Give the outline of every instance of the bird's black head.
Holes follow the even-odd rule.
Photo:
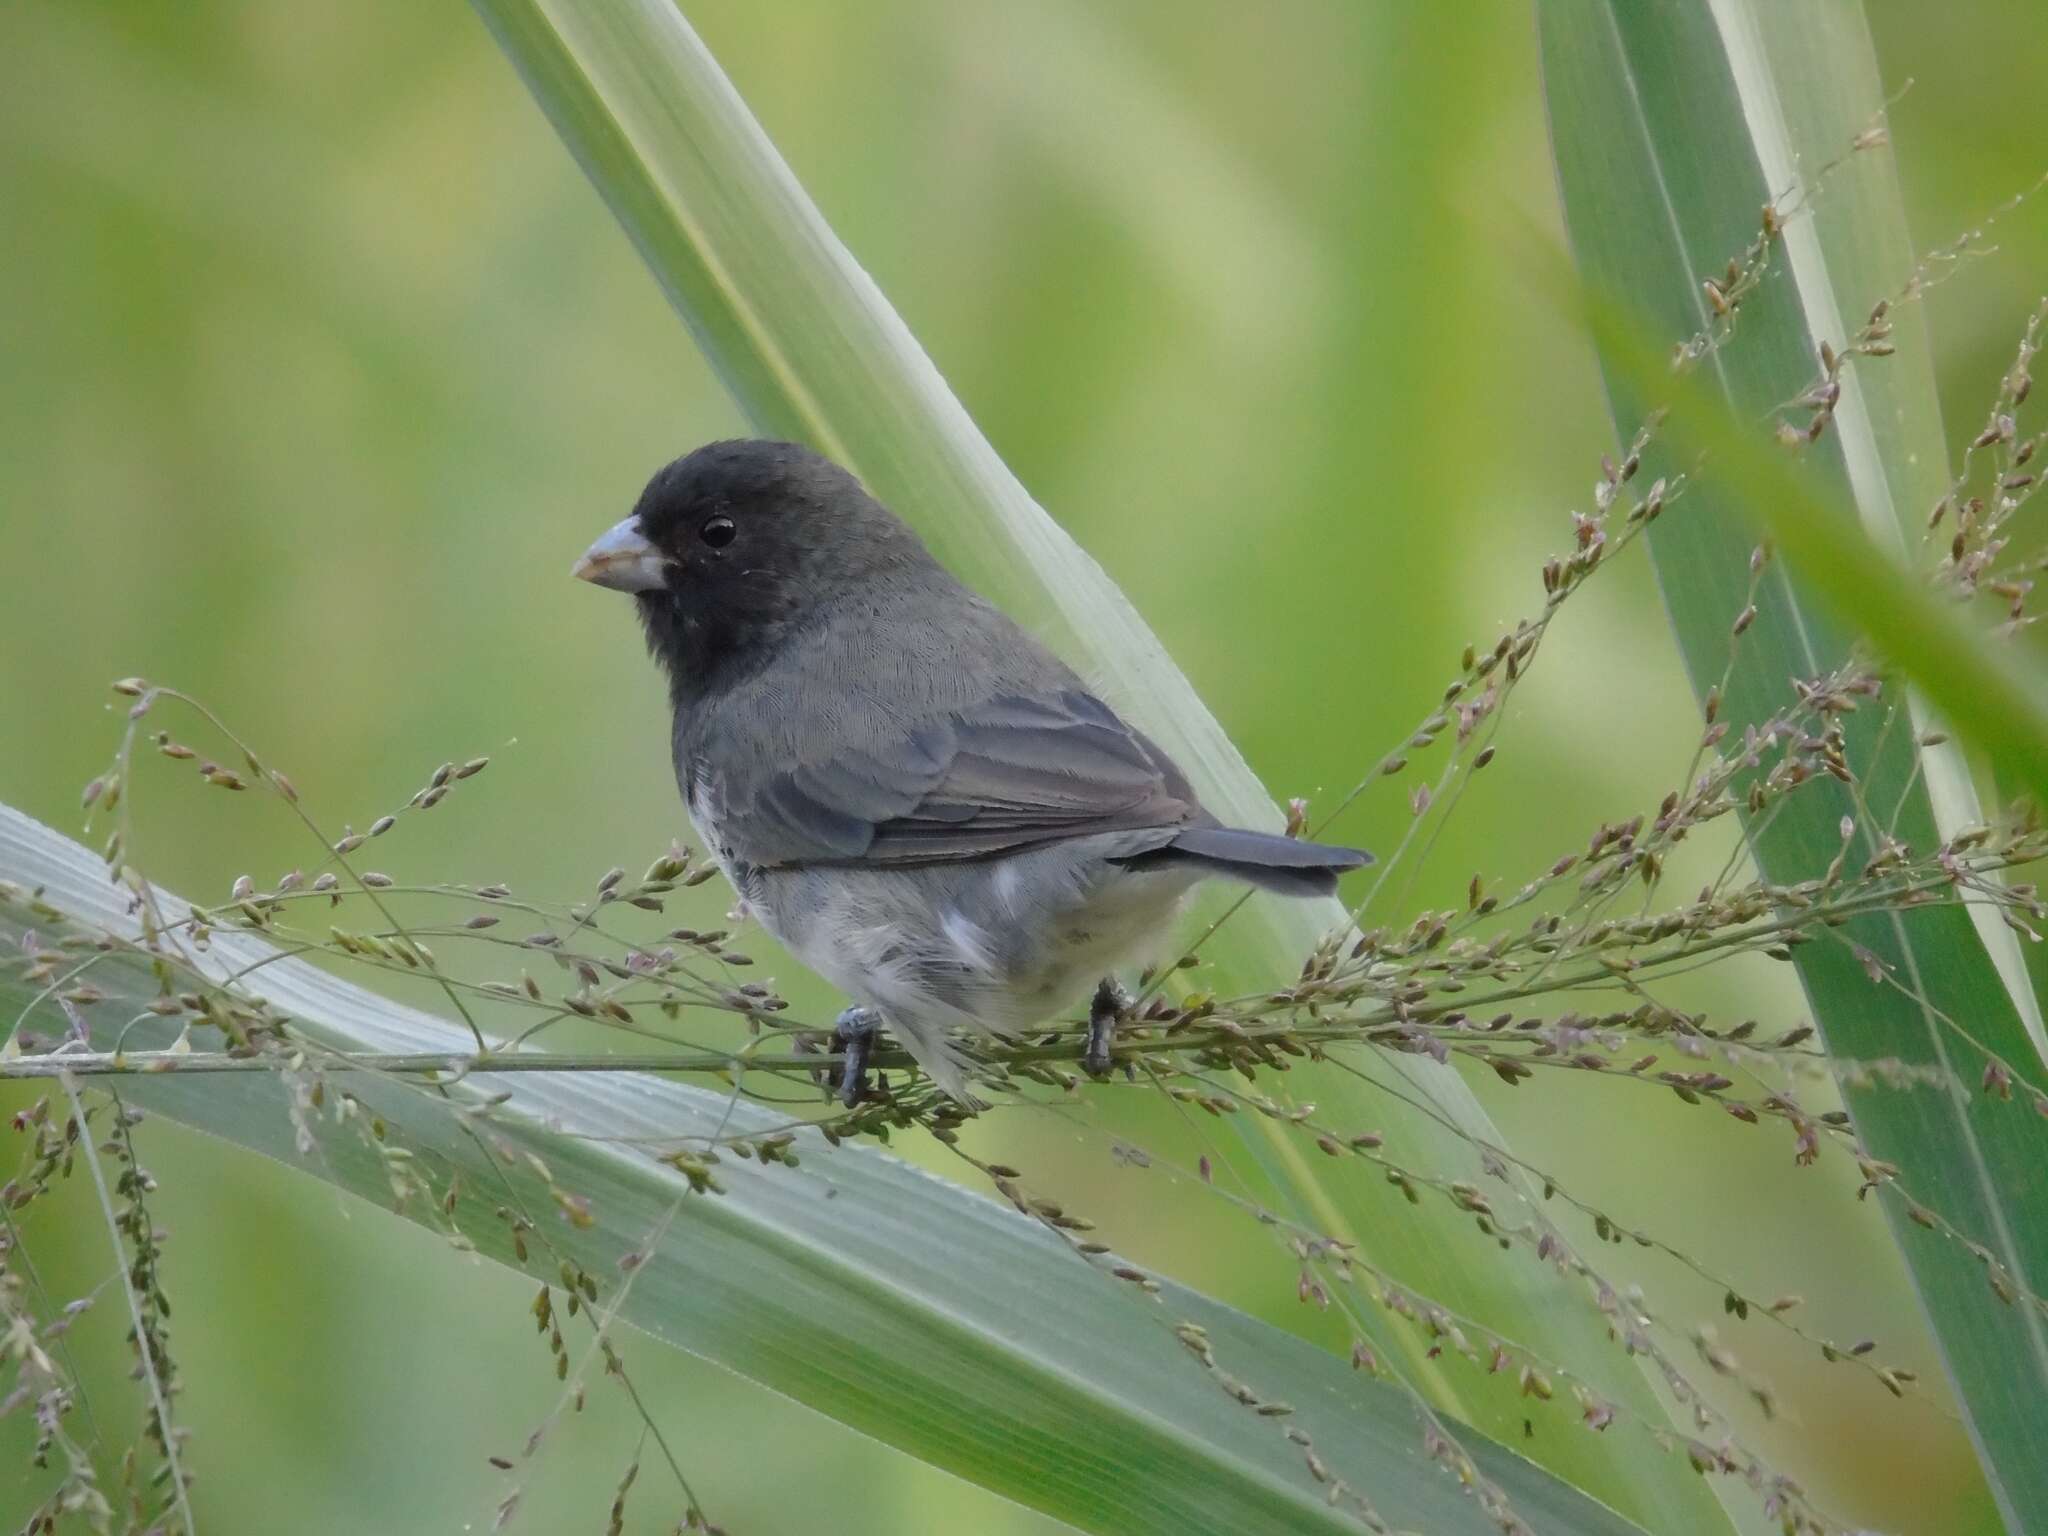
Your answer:
[[[648,482],[632,514],[598,539],[575,566],[577,577],[634,594],[653,652],[666,668],[679,702],[767,660],[795,627],[819,618],[837,604],[932,563],[921,543],[901,521],[869,496],[851,473],[796,444],[754,440],[713,442],[665,466]]]

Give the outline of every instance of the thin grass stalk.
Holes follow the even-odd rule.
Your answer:
[[[1047,1227],[867,1146],[832,1146],[771,1107],[641,1073],[510,1069],[446,1054],[461,1038],[449,1021],[365,991],[244,932],[215,930],[205,950],[143,946],[142,912],[167,932],[190,925],[186,904],[147,883],[112,884],[101,857],[0,805],[0,947],[89,955],[98,1013],[125,1020],[133,1051],[118,1072],[124,1099],[329,1182],[550,1287],[581,1283],[592,1311],[700,1356],[1078,1529],[1114,1536],[1275,1536],[1370,1529],[1366,1519],[1456,1536],[1497,1536],[1498,1524],[1459,1482],[1462,1474],[1499,1491],[1536,1531],[1638,1536],[1637,1529],[1530,1462],[1459,1425],[1450,1425],[1471,1463],[1432,1454],[1408,1394],[1309,1344],[1103,1253],[1086,1262]],[[182,1055],[179,1023],[152,1010],[168,979],[181,991],[233,977],[215,1018],[289,1018],[299,1044],[263,1054],[262,1070],[147,1070]],[[0,965],[0,1011],[36,1006],[41,988]],[[597,1375],[595,1346],[560,1355],[568,1390]],[[115,1065],[85,1055],[64,1090],[90,1094]],[[431,1085],[410,1072],[422,1057],[441,1062]],[[506,1316],[507,1328],[532,1328],[523,1305]],[[622,1335],[613,1346],[630,1358],[641,1342]]]
[[[1638,6],[1603,0],[1539,0],[1537,15],[1565,210],[1593,313],[1618,434],[1626,441],[1654,407],[1675,406],[1663,440],[1642,460],[1645,475],[1685,473],[1706,446],[1714,455],[1685,517],[1661,521],[1650,536],[1667,607],[1696,688],[1735,733],[1765,717],[1788,677],[1815,678],[1841,665],[1862,625],[2022,779],[2036,775],[2047,730],[2036,689],[1927,599],[1887,603],[1909,579],[1886,561],[1923,546],[1925,519],[1951,486],[1921,306],[1936,261],[1912,254],[1890,157],[1875,56],[1859,5],[1777,6],[1722,0],[1699,6]],[[2005,1115],[1994,1089],[2006,1072],[2042,1084],[2040,1009],[2005,926],[1947,912],[1860,919],[1794,958],[1858,1131],[1887,1188],[1884,1207],[1927,1312],[1999,1508],[2012,1531],[2048,1529],[2048,1461],[2039,1454],[2039,1410],[2048,1390],[2048,1333],[2038,1315],[2003,1299],[2048,1277],[2048,1216],[2038,1172],[2048,1144],[2035,1118]],[[1852,719],[1844,729],[1846,784],[1748,824],[1750,847],[1767,878],[1792,882],[1825,865],[1849,826],[1861,861],[1894,837],[1912,849],[1936,846],[1974,818],[1974,796],[1958,755],[1910,708]],[[1871,1064],[1896,1062],[1935,1074],[1947,1092],[1907,1095],[1872,1082]],[[1772,525],[1790,555],[1756,576],[1757,520]],[[1938,1203],[1973,1245],[1959,1245],[1914,1217]],[[1739,619],[1748,660],[1729,673],[1731,620]]]
[[[957,573],[1029,624],[1177,757],[1212,810],[1231,823],[1278,829],[1282,817],[1225,733],[1111,580],[1030,497],[980,434],[883,296],[827,226],[684,17],[666,0],[478,0],[479,11],[759,431],[805,441],[846,464],[919,530]],[[1238,1134],[1290,1215],[1359,1247],[1414,1288],[1523,1336],[1550,1357],[1585,1362],[1603,1390],[1654,1419],[1661,1411],[1637,1369],[1613,1356],[1602,1321],[1577,1299],[1562,1304],[1555,1275],[1474,1260],[1470,1237],[1457,1220],[1410,1210],[1394,1190],[1326,1187],[1294,1146],[1261,1125]],[[1300,1070],[1301,1090],[1359,1125],[1380,1124],[1430,1166],[1477,1174],[1476,1144],[1503,1140],[1456,1072],[1407,1056],[1379,1066],[1423,1110],[1336,1072]],[[1709,1531],[1722,1523],[1713,1498],[1675,1458],[1640,1459],[1585,1436],[1548,1438],[1536,1452],[1618,1508],[1661,1524]],[[1287,903],[1257,897],[1204,950],[1203,985],[1242,991],[1288,979],[1315,942],[1346,919],[1335,903]],[[1517,1433],[1523,1414],[1512,1393],[1475,1391],[1397,1330],[1380,1339],[1438,1404],[1502,1436]]]

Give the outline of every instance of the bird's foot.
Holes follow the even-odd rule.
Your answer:
[[[856,1106],[867,1092],[867,1067],[881,1022],[879,1014],[870,1007],[853,1006],[843,1010],[834,1023],[833,1043],[841,1054],[843,1063],[836,1091],[838,1099],[848,1108]]]
[[[1114,976],[1106,976],[1101,980],[1091,1003],[1086,1044],[1082,1061],[1083,1068],[1091,1077],[1100,1078],[1107,1076],[1112,1064],[1111,1052],[1117,1024],[1131,1005],[1131,998]]]

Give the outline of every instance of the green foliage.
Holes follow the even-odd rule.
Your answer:
[[[1515,209],[1549,209],[1533,30],[1393,6],[1270,13],[1226,6],[694,0],[685,8],[835,228],[910,321],[1008,462],[1130,595],[1277,795],[1313,794],[1312,819],[1365,778],[1335,835],[1402,856],[1366,912],[1399,976],[1442,979],[1406,924],[1499,897],[1682,785],[1699,724],[1642,567],[1621,559],[1549,634],[1475,780],[1471,747],[1406,748],[1474,639],[1486,646],[1547,598],[1534,579],[1604,446],[1583,336],[1530,294]],[[37,211],[17,232],[0,447],[12,516],[1,516],[0,697],[31,751],[0,753],[0,797],[73,828],[78,783],[104,767],[103,681],[136,669],[190,683],[278,746],[309,803],[368,827],[443,756],[492,752],[486,802],[436,811],[378,850],[408,922],[412,887],[449,875],[559,893],[666,843],[678,824],[649,679],[618,616],[561,575],[657,461],[743,422],[472,16],[386,2],[328,14],[202,7],[168,18],[27,0],[6,29],[20,89],[0,96],[0,203]],[[1580,1071],[1540,1058],[1560,1013],[1527,1038],[1461,1032],[1453,995],[1347,1062],[1380,1081],[1357,1090],[1279,1049],[1308,1026],[1266,998],[1275,947],[1248,909],[1188,978],[1294,1073],[1176,1055],[1189,1103],[1147,1089],[1049,1093],[964,1128],[961,1148],[1094,1219],[1119,1249],[1335,1353],[1370,1338],[1387,1371],[1572,1476],[1678,1489],[1654,1529],[1714,1528],[1711,1487],[1748,1523],[1760,1500],[1733,1475],[1696,1479],[1654,1405],[1583,1426],[1570,1367],[1632,1385],[1582,1275],[1565,1282],[1441,1207],[1476,1189],[1532,1234],[1553,1229],[1616,1296],[1642,1295],[1652,1338],[1745,1450],[1800,1481],[1837,1528],[1988,1533],[1998,1522],[1878,1208],[1849,1199],[1857,1177],[1817,1053],[1689,1040],[1712,1055],[1626,1079],[1638,1026]],[[564,1415],[549,1333],[518,1350],[533,1283],[155,1115],[135,1132],[156,1234],[202,1529],[292,1516],[306,1531],[481,1522],[509,1480],[527,1528],[588,1524],[630,1460],[629,1530],[664,1533],[680,1514],[642,1413],[608,1381]],[[848,1532],[1061,1527],[730,1375],[621,1332],[632,1382],[715,1513],[738,1532],[805,1523],[827,1506]],[[2031,0],[1962,0],[1943,9],[1873,6],[1895,115],[1917,230],[1942,240],[2036,176],[2048,97],[2009,89],[1984,40],[2026,36]],[[70,1426],[111,1492],[148,1411],[108,1263],[118,1243],[77,1164],[20,1216],[39,1326],[66,1297],[99,1299],[51,1349],[82,1390]],[[885,378],[835,386],[835,414],[909,412],[861,462],[962,570],[1085,661],[1101,588],[998,524],[949,515],[958,479],[914,483],[919,397]],[[131,861],[199,893],[323,859],[275,804],[199,788],[143,815]],[[2030,205],[1935,300],[1952,421],[1979,409],[2036,289],[2042,231]],[[1753,937],[1735,961],[1646,981],[1671,1012],[1767,1045],[1805,1009]],[[795,283],[771,307],[804,318],[788,335],[756,312],[712,340],[752,412],[793,432],[743,352],[835,348],[831,316]],[[1455,1092],[1432,1052],[1485,1071],[1453,1121],[1558,1177],[1559,1195],[1531,1208],[1455,1135],[1388,1094]],[[1556,1402],[1429,1331],[1444,1300],[1546,1344]],[[741,940],[795,1019],[828,1017],[837,1000],[754,934]],[[446,1010],[398,961],[341,951],[315,921],[292,933],[356,976]],[[63,1164],[64,1096],[46,1084],[0,1084],[0,1110],[50,1106],[19,1144]],[[572,1018],[546,1026],[564,1065],[651,1047]],[[1319,1232],[1369,1239],[1354,1289],[1289,1246]],[[1825,1152],[1795,1176],[1769,1089],[1790,1089]],[[700,1070],[748,1042],[734,1015],[685,1013]],[[626,190],[640,218],[718,198],[690,178]],[[672,922],[730,927],[713,883],[668,897]],[[1717,488],[1756,489],[1733,458],[1656,523],[1660,539]],[[234,1073],[182,1081],[265,1099],[281,1136],[285,1085]],[[1680,460],[1715,429],[1688,406],[1651,451]],[[36,1423],[0,1417],[0,1480],[23,1471]],[[1323,1028],[1388,1029],[1382,1001],[1320,1005]],[[1705,877],[1734,846],[1732,817],[1688,842]],[[598,1209],[598,1238],[543,1208],[550,1239],[635,1243]],[[781,267],[765,242],[724,282],[738,296]],[[1931,1099],[1930,1079],[1871,1076],[1857,1092]],[[424,932],[466,979],[492,951]],[[1757,901],[1744,870],[1716,888],[1716,919]],[[368,1152],[320,1119],[313,1162]],[[899,1131],[895,1151],[959,1173],[953,1154]],[[1385,1147],[1327,1158],[1316,1139],[1371,1132]],[[1272,810],[1224,760],[1211,790]],[[1243,1132],[1261,1099],[1313,1116]],[[1556,1001],[1593,1019],[1617,1007],[1612,988]],[[103,1139],[113,1123],[102,1079],[79,1082]],[[1512,1093],[1493,1074],[1528,1057],[1537,1071]],[[517,1453],[538,1418],[546,1465]],[[1139,711],[1148,681],[1107,679]],[[1276,946],[1296,965],[1315,921]],[[1731,364],[1760,336],[1747,309]]]
[[[874,1436],[1084,1530],[1111,1533],[1346,1531],[1367,1515],[1400,1527],[1480,1534],[1497,1528],[1474,1484],[1543,1528],[1619,1536],[1636,1529],[1521,1458],[1466,1432],[1475,1465],[1462,1471],[1463,1451],[1428,1455],[1404,1393],[1310,1344],[1107,1256],[1080,1264],[1054,1231],[872,1149],[828,1146],[815,1131],[793,1134],[786,1115],[717,1092],[640,1075],[470,1071],[449,1055],[449,1023],[360,990],[252,936],[215,932],[192,973],[141,947],[90,966],[98,1006],[147,1020],[166,978],[182,989],[240,975],[209,1015],[233,1035],[260,1041],[267,1021],[291,1018],[298,1069],[223,1076],[177,1070],[175,1055],[121,1087],[126,1099],[255,1152],[285,1160],[538,1279],[573,1393],[610,1343],[581,1337],[573,1322],[580,1307],[722,1364]],[[28,931],[82,959],[101,935],[143,936],[129,900],[93,854],[0,806],[0,868],[9,872],[0,928],[11,949]],[[343,1069],[331,1052],[440,1055],[443,1087]],[[0,1008],[27,1010],[48,989],[0,967]],[[167,1018],[124,1032],[131,1051],[161,1050],[179,1037]],[[159,891],[146,907],[163,929],[189,925],[185,904]]]
[[[537,0],[483,0],[478,8],[761,432],[800,438],[853,468],[969,581],[1041,630],[1177,757],[1212,810],[1237,825],[1278,825],[1269,794],[1113,582],[1031,499],[990,448],[893,311],[817,213],[682,15],[664,0],[611,0],[595,5]],[[1472,1262],[1457,1212],[1406,1213],[1395,1190],[1356,1183],[1328,1187],[1259,1122],[1242,1134],[1285,1208],[1321,1229],[1333,1230],[1408,1284],[1458,1312],[1512,1332],[1546,1357],[1593,1362],[1603,1354],[1601,1319],[1582,1308],[1531,1309],[1528,1279]],[[1477,1176],[1480,1147],[1505,1141],[1457,1076],[1417,1062],[1404,1068],[1404,1091],[1390,1093],[1325,1070],[1305,1092],[1357,1123],[1385,1124],[1438,1169]],[[1642,1519],[1711,1524],[1715,1515],[1699,1481],[1671,1457],[1645,1461],[1589,1437],[1547,1439],[1538,1454],[1589,1490]],[[1334,903],[1291,903],[1260,896],[1204,953],[1212,989],[1243,992],[1285,976],[1343,914]],[[1397,1330],[1381,1346],[1408,1355],[1438,1404],[1505,1438],[1523,1417],[1514,1402],[1466,1392],[1430,1364],[1425,1347]],[[1593,1366],[1602,1390],[1654,1417],[1660,1411],[1647,1381]]]
[[[1817,680],[1846,664],[1853,633],[1867,631],[1977,743],[2037,793],[2048,781],[2048,713],[2038,684],[1897,570],[1891,552],[1911,547],[1951,488],[1921,304],[1933,265],[1915,262],[1905,231],[1869,40],[1854,7],[1660,7],[1548,0],[1539,7],[1557,156],[1573,238],[1587,282],[1603,303],[1662,337],[1699,338],[1679,354],[1690,379],[1672,385],[1611,319],[1600,331],[1618,431],[1633,434],[1650,406],[1673,403],[1672,446],[1645,455],[1643,474],[1680,474],[1691,446],[1712,450],[1686,515],[1651,530],[1664,593],[1697,690],[1736,733],[1770,716],[1786,678]],[[2048,1283],[2048,1189],[2038,1179],[2048,1128],[1989,1090],[2015,1075],[2041,1085],[2040,1012],[2010,932],[1987,912],[1950,911],[1855,921],[1798,954],[1800,974],[1861,1135],[1885,1171],[1876,1177],[2011,1531],[2048,1528],[2048,1462],[2039,1453],[2039,1405],[2048,1398],[2048,1321],[2014,1296]],[[1911,723],[1868,712],[1845,724],[1845,761],[1854,783],[1753,818],[1749,837],[1762,869],[1788,885],[1827,865],[1853,822],[1853,859],[1942,842],[1981,819],[1959,751]],[[1900,1061],[1939,1072],[1950,1091],[1902,1094],[1870,1076],[1874,1063]],[[1758,581],[1749,555],[1761,521],[1794,561]],[[1805,475],[1769,458],[1757,421],[1804,451]],[[1746,614],[1742,656],[1731,664],[1730,615]],[[1934,1230],[1924,1213],[1940,1205],[1955,1230]]]

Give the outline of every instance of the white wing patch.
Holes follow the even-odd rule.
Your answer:
[[[730,878],[732,872],[727,861],[721,833],[723,808],[707,767],[700,758],[692,763],[685,798],[686,811],[699,840],[714,860],[718,862]]]
[[[956,909],[949,909],[942,916],[942,931],[965,967],[984,976],[995,977],[999,967],[991,948],[988,934]]]
[[[1013,918],[1017,915],[1017,900],[1021,878],[1019,861],[1006,859],[997,863],[994,868],[992,887],[995,898]]]

